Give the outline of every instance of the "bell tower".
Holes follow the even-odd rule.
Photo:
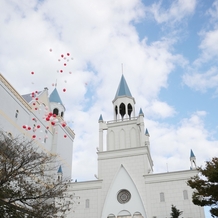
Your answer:
[[[135,100],[131,93],[126,81],[123,75],[122,75],[114,100],[112,101],[113,107],[114,119],[110,121],[104,121],[102,115],[100,115],[99,120],[99,139],[98,158],[99,178],[104,177],[104,169],[105,163],[111,160],[110,165],[115,167],[117,170],[128,158],[133,160],[132,166],[136,164],[135,158],[142,158],[143,164],[141,169],[144,175],[153,172],[153,163],[150,152],[150,146],[148,130],[144,126],[144,114],[141,108],[137,117],[135,114]],[[102,136],[106,136],[106,140],[104,140]],[[106,130],[106,134],[102,133]],[[117,161],[117,166],[114,165]],[[103,144],[106,141],[106,145]],[[139,166],[134,166],[137,168]]]

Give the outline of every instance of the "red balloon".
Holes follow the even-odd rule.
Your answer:
[[[34,99],[37,100],[38,100],[38,98]]]
[[[31,72],[32,76],[34,73],[35,72]]]
[[[23,128],[26,129],[26,125],[23,125]]]
[[[70,53],[67,53],[67,56],[70,56]]]
[[[33,135],[32,138],[35,139],[36,137],[36,135]]]
[[[38,110],[38,108],[35,108],[35,110]]]
[[[66,125],[66,123],[62,123],[62,126],[65,127]]]
[[[63,70],[60,70],[60,73],[63,73]]]
[[[48,117],[46,117],[46,121],[49,121],[51,119]]]
[[[46,129],[49,129],[49,126],[47,126]]]
[[[53,125],[55,125],[55,122],[53,121],[50,123]]]
[[[65,66],[68,64],[64,63],[64,67]]]
[[[40,125],[37,125],[37,128],[40,128]]]
[[[31,127],[28,127],[28,130],[31,130]]]
[[[62,53],[61,57],[63,58],[64,56]]]
[[[51,115],[54,117],[56,117],[56,114]]]
[[[64,87],[63,92],[66,92],[66,89]]]
[[[68,135],[64,135],[65,139],[67,136]]]

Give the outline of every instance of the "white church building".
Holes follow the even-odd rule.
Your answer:
[[[113,121],[104,121],[101,114],[99,118],[99,143],[97,155],[98,155],[98,172],[97,179],[93,181],[77,182],[70,182],[69,191],[80,197],[73,209],[66,218],[170,218],[171,208],[172,204],[184,213],[180,217],[187,218],[205,218],[204,209],[192,203],[192,190],[186,183],[189,178],[197,174],[195,167],[195,157],[192,150],[190,156],[190,169],[182,171],[159,173],[153,173],[153,163],[150,150],[149,134],[144,124],[144,115],[141,109],[137,115],[135,111],[135,100],[132,96],[125,79],[122,75],[113,103]],[[72,168],[72,161],[73,143],[75,135],[73,131],[67,126],[64,120],[65,109],[56,88],[53,91],[49,96],[46,87],[42,92],[29,94],[21,96],[0,73],[0,95],[2,100],[0,106],[0,129],[11,137],[19,135],[29,139],[34,138],[36,142],[44,151],[57,153],[59,155],[58,164],[57,175],[63,173],[63,177],[67,177],[71,178]],[[106,141],[102,138],[106,135]]]

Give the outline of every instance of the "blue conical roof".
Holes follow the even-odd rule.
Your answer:
[[[144,114],[141,108],[140,107],[139,115],[144,115]]]
[[[191,148],[190,157],[195,157],[194,153],[193,152]]]
[[[51,93],[49,98],[50,102],[54,102],[59,103],[63,105],[63,104],[60,97],[56,88],[55,88],[52,93]]]
[[[57,173],[59,173],[63,174],[61,165],[60,165],[58,170]]]
[[[132,97],[131,93],[125,79],[123,75],[122,75],[119,86],[116,93],[115,98],[122,96],[127,96]]]
[[[103,121],[103,119],[102,115],[100,115],[99,120],[99,121]]]
[[[145,135],[150,136],[148,131],[146,127]]]

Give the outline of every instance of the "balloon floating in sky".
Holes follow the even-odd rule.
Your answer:
[[[35,72],[31,72],[32,76],[34,73]]]
[[[63,92],[66,92],[66,89],[64,87]]]

